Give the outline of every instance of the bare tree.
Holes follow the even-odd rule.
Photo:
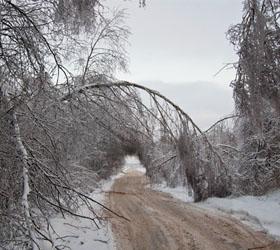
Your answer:
[[[241,177],[240,189],[246,193],[261,194],[274,187],[279,187],[280,182],[279,175],[280,166],[279,163],[279,154],[280,150],[279,145],[280,85],[279,51],[280,47],[279,38],[280,33],[279,24],[279,15],[280,5],[279,1],[269,0],[258,1],[250,0],[244,1],[244,15],[241,23],[232,27],[228,32],[230,40],[235,46],[237,50],[239,58],[237,69],[236,79],[232,82],[237,113],[241,116],[239,123],[239,135],[241,152],[239,173]]]
[[[77,103],[70,104],[61,102],[61,93],[68,91],[75,85],[74,78],[71,72],[67,70],[64,64],[66,58],[75,56],[71,49],[81,49],[83,35],[86,31],[91,42],[92,53],[87,58],[88,64],[84,66],[83,76],[91,76],[110,74],[118,67],[125,67],[125,50],[121,49],[125,42],[128,33],[126,27],[122,27],[123,15],[120,11],[112,18],[104,17],[105,9],[98,1],[14,1],[2,0],[0,4],[0,100],[1,135],[4,140],[0,142],[0,168],[2,173],[0,180],[1,222],[0,239],[2,248],[17,243],[21,249],[28,248],[36,249],[39,243],[38,237],[51,241],[43,228],[39,227],[39,223],[48,224],[48,216],[53,213],[66,213],[96,222],[97,216],[93,213],[91,217],[85,217],[77,213],[76,209],[81,200],[87,206],[89,201],[96,202],[78,189],[79,185],[73,181],[70,164],[72,159],[65,152],[66,145],[64,136],[69,135],[70,130],[76,127],[73,121],[77,114],[73,109]],[[85,124],[83,117],[79,117],[79,129]],[[91,116],[87,121],[88,125],[96,118]],[[105,130],[100,127],[94,136]],[[93,114],[97,107],[91,107]],[[84,146],[91,145],[84,140]],[[120,164],[121,154],[117,159]],[[103,67],[107,62],[108,68]],[[86,110],[82,110],[83,116]],[[110,152],[107,148],[104,152]],[[104,138],[108,135],[106,131]],[[60,83],[65,80],[65,84]],[[108,161],[109,157],[104,160]]]

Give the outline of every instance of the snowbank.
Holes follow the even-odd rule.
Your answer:
[[[152,185],[152,188],[157,191],[164,192],[169,194],[173,197],[181,200],[185,202],[193,202],[192,191],[190,191],[186,188],[188,187],[181,186],[178,186],[174,188],[169,187],[165,184],[167,183],[161,183],[163,184]]]
[[[151,188],[157,191],[164,192],[169,194],[173,197],[181,200],[185,202],[193,202],[192,191],[187,190],[187,187],[181,186],[177,186],[176,188],[172,188],[167,186],[165,182],[161,184],[153,184],[152,183]],[[140,162],[138,158],[133,156],[128,156],[130,157],[126,157],[124,166],[121,172],[117,177],[117,178],[121,176],[130,171],[138,171],[143,173],[144,175],[146,172],[146,170]]]
[[[180,186],[173,188],[167,186],[166,183],[161,183],[163,184],[151,185],[151,186],[154,190],[162,192],[168,193],[175,198],[179,199],[186,202],[192,202],[193,200],[191,194],[186,187]],[[120,173],[115,177],[117,178],[121,176],[130,171],[138,171],[143,173],[144,175],[146,172],[146,170],[140,162],[138,158],[133,156],[130,156],[126,157],[124,166],[122,169],[121,173]]]
[[[144,174],[146,173],[146,170],[142,165],[137,157],[133,156],[128,156],[125,158],[125,162],[123,167],[119,174],[112,178],[114,179],[119,178],[127,173],[131,171],[136,171],[140,172]]]
[[[280,190],[277,190],[266,195],[257,197],[255,196],[243,196],[235,198],[210,198],[203,202],[193,204],[194,205],[214,211],[218,211],[227,213],[238,219],[245,224],[257,230],[263,231],[268,233],[276,238],[280,238]],[[153,185],[152,188],[157,191],[164,192],[169,194],[175,198],[179,199],[185,202],[193,202],[193,198],[187,188],[179,186],[175,188],[171,188],[166,186],[166,184],[161,184],[159,185]]]
[[[64,246],[68,249],[77,250],[111,250],[115,249],[113,237],[109,223],[106,220],[98,224],[100,228],[99,230],[93,222],[85,219],[76,218],[67,215],[65,218],[57,217],[50,219],[52,227],[50,235],[56,246]],[[111,178],[111,180],[100,183],[100,188],[95,189],[90,195],[91,198],[101,203],[105,202],[105,193],[110,191],[115,179],[119,178],[129,171],[138,171],[145,173],[146,169],[142,166],[137,157],[126,157],[124,166],[119,174]],[[92,217],[93,214],[87,206],[83,205],[78,212],[81,215]],[[102,216],[102,208],[94,203],[91,203],[95,213],[99,216]],[[40,247],[44,250],[48,250],[55,249],[52,245],[45,241]]]
[[[65,249],[80,250],[111,250],[115,249],[114,244],[112,233],[109,224],[105,221],[98,224],[101,229],[97,229],[96,225],[92,221],[84,219],[76,218],[67,215],[65,218],[59,217],[49,219],[53,227],[51,231],[51,236],[56,246],[65,246]],[[101,183],[101,188],[96,189],[95,191],[91,193],[90,197],[95,200],[99,202],[104,202],[105,196],[105,192],[109,191],[114,181],[112,180]],[[92,213],[88,207],[84,205],[79,210],[79,214],[92,217]],[[95,204],[91,204],[95,211],[98,215],[102,215],[102,211],[101,207]],[[44,250],[56,249],[46,242],[44,242],[40,247]]]
[[[239,219],[244,223],[258,230],[262,230],[278,238],[280,237],[280,190],[277,190],[266,195],[257,197],[253,196],[243,196],[236,198],[210,198],[203,202],[196,204],[199,206],[205,208],[216,209],[230,214]]]

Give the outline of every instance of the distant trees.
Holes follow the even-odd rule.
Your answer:
[[[145,7],[146,5],[146,0],[139,0],[139,6],[141,7]]]

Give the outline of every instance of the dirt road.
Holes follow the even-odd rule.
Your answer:
[[[166,194],[149,189],[147,180],[142,173],[134,171],[116,180],[109,194],[109,205],[115,211],[130,219],[130,222],[115,217],[111,219],[112,228],[118,249],[123,250],[180,250],[213,250],[262,249],[280,250],[280,244],[274,242],[268,237],[260,232],[255,232],[234,219],[196,207],[195,205],[187,204],[173,198]]]

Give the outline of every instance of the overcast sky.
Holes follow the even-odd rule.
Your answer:
[[[230,25],[240,22],[242,13],[242,0],[147,0],[147,8],[138,8],[137,0],[126,1],[114,0],[106,0],[109,5],[127,9],[128,16],[127,23],[130,27],[132,34],[129,40],[130,44],[128,50],[130,58],[129,74],[118,73],[119,78],[143,84],[159,91],[171,98],[185,110],[202,128],[206,128],[221,117],[233,112],[232,90],[229,86],[230,82],[234,77],[234,70],[226,70],[214,77],[215,73],[227,63],[236,62],[237,58],[232,46],[226,38],[226,32]]]

